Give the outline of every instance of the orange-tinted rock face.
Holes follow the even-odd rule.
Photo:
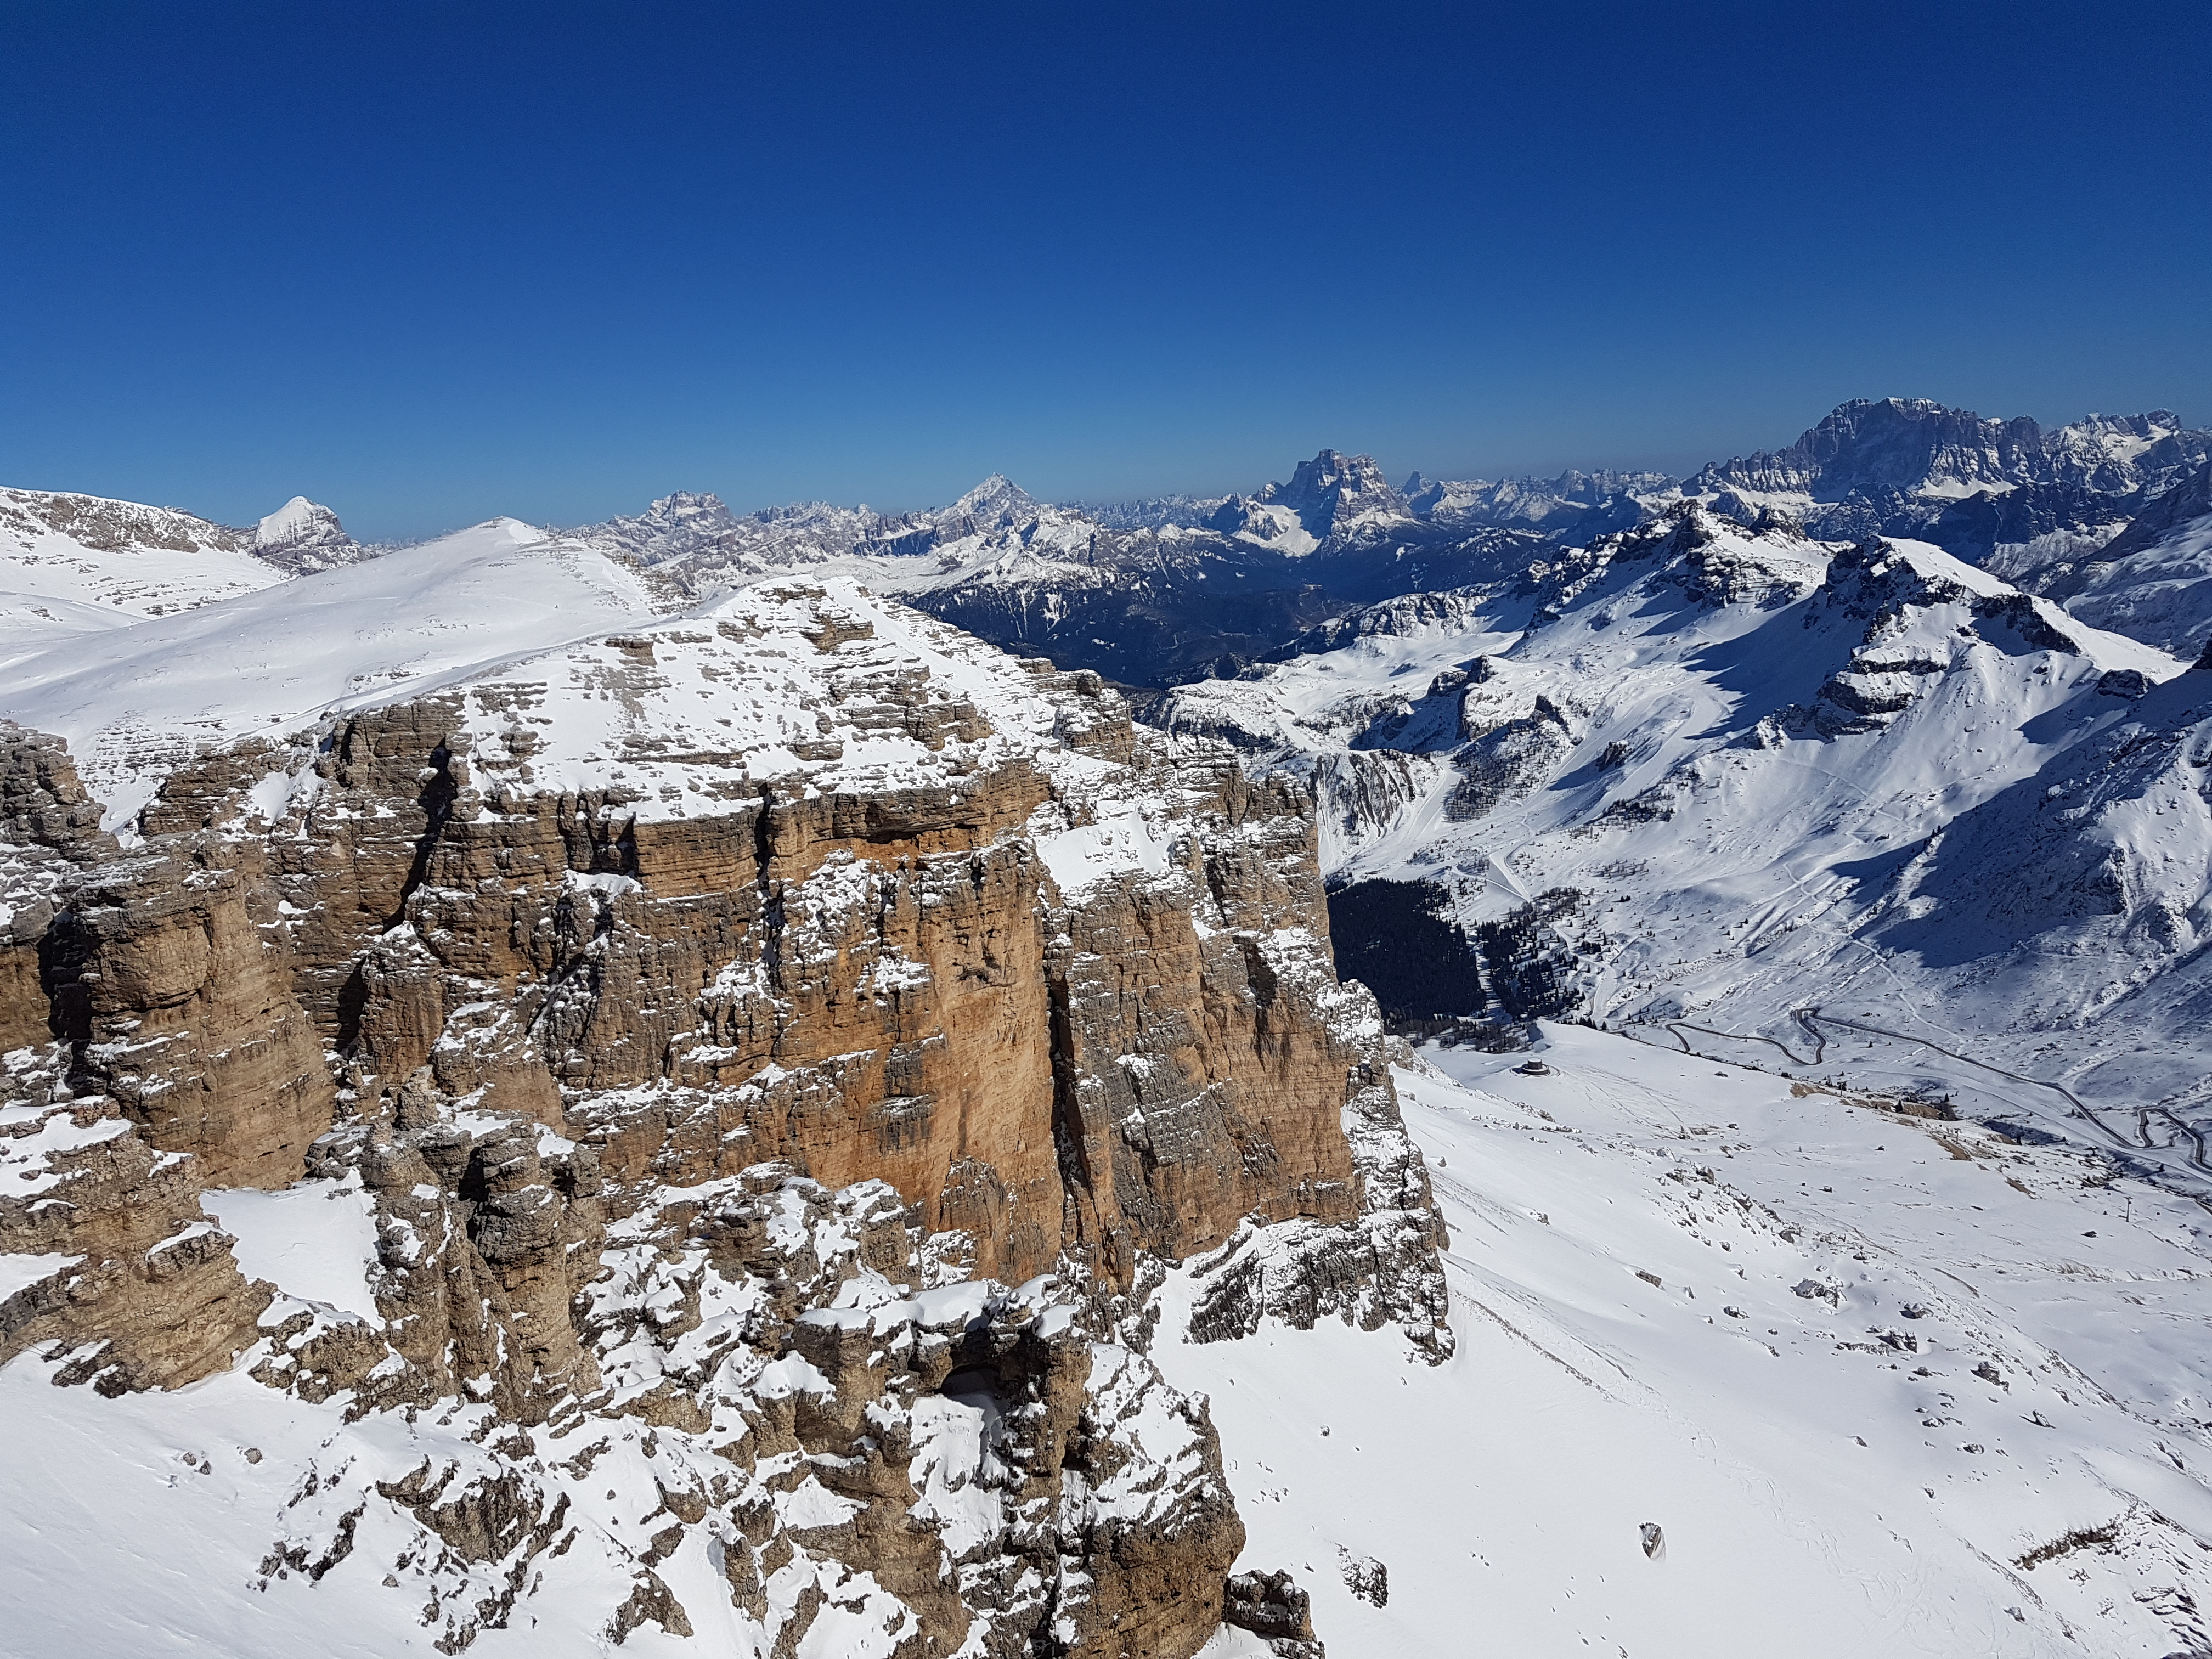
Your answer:
[[[1268,962],[1270,952],[1326,949],[1308,823],[1297,798],[1253,789],[1216,759],[1157,768],[1184,817],[1166,870],[1110,872],[1073,895],[1060,891],[1027,826],[1052,790],[1025,761],[945,789],[871,801],[836,795],[757,802],[682,822],[625,822],[605,799],[520,795],[465,818],[441,805],[453,757],[430,706],[408,705],[342,727],[335,750],[377,753],[365,776],[342,763],[289,844],[276,848],[280,889],[296,912],[295,985],[329,1042],[380,1096],[426,1065],[441,1089],[599,1142],[610,1178],[690,1183],[780,1158],[834,1187],[881,1177],[920,1206],[927,1227],[974,1234],[980,1271],[1020,1280],[1069,1249],[1099,1251],[1120,1272],[1138,1248],[1177,1255],[1218,1243],[1248,1213],[1349,1218],[1358,1193],[1337,1116],[1354,1056]],[[433,775],[396,802],[379,784]]]
[[[84,861],[43,944],[40,1006],[18,984],[7,1018],[64,1037],[79,1089],[112,1095],[158,1149],[194,1153],[206,1183],[283,1185],[332,1120],[375,1122],[424,1067],[440,1097],[535,1121],[593,1145],[610,1182],[697,1182],[773,1158],[835,1187],[880,1177],[918,1206],[925,1229],[970,1233],[978,1271],[1020,1280],[1069,1249],[1123,1278],[1139,1249],[1176,1257],[1219,1243],[1244,1218],[1351,1219],[1359,1188],[1339,1120],[1363,1055],[1312,994],[1330,976],[1309,805],[1293,787],[1248,783],[1223,753],[1142,738],[1096,678],[1029,665],[1020,689],[1049,719],[1050,736],[1000,744],[969,697],[929,689],[927,669],[870,656],[871,629],[802,595],[798,623],[625,639],[587,684],[650,709],[679,650],[701,654],[720,680],[811,653],[845,695],[802,749],[835,757],[887,730],[943,763],[866,792],[832,784],[820,764],[658,812],[626,787],[543,787],[545,740],[514,723],[545,701],[545,683],[494,681],[341,718],[276,823],[247,816],[248,793],[300,763],[264,746],[173,774],[143,819],[143,847]],[[1113,814],[1151,855],[1071,859]]]
[[[128,852],[101,835],[56,744],[14,733],[0,762],[18,917],[0,956],[0,1023],[40,1060],[38,1109],[115,1125],[100,1203],[38,1249],[100,1256],[117,1285],[178,1284],[172,1318],[137,1290],[111,1301],[134,1355],[123,1385],[182,1381],[230,1362],[268,1298],[240,1279],[220,1234],[162,1264],[201,1188],[357,1177],[375,1205],[377,1323],[289,1316],[253,1374],[313,1400],[347,1394],[357,1412],[471,1397],[520,1425],[573,1421],[580,1404],[705,1437],[735,1408],[719,1362],[682,1356],[714,1296],[757,1305],[712,1354],[799,1354],[831,1394],[744,1408],[755,1438],[717,1449],[743,1468],[787,1445],[842,1471],[857,1518],[805,1547],[883,1571],[942,1626],[1004,1589],[950,1591],[937,1544],[915,1544],[904,1452],[860,1436],[858,1413],[891,1388],[906,1410],[946,1380],[927,1313],[906,1313],[912,1349],[810,1335],[805,1322],[857,1273],[887,1297],[969,1276],[1020,1285],[1067,1263],[1103,1297],[1131,1285],[1143,1261],[1231,1246],[1212,1316],[1229,1329],[1262,1306],[1436,1322],[1433,1236],[1417,1158],[1355,1158],[1346,1121],[1396,1122],[1370,1003],[1334,981],[1308,799],[1291,784],[1248,782],[1224,750],[1141,733],[1097,678],[1015,664],[913,614],[799,589],[699,624],[669,625],[331,721],[307,742],[209,757],[166,779]],[[1170,1504],[1121,1534],[991,1547],[1006,1583],[1069,1550],[1092,1552],[1088,1598],[1063,1608],[1091,1651],[1186,1655],[1206,1639],[1241,1534],[1200,1416]],[[976,1358],[1036,1412],[1026,1513],[1056,1515],[1063,1466],[1108,1484],[1122,1453],[1071,1427],[1149,1399],[1144,1369],[1092,1376],[1089,1342],[1035,1297]],[[771,1193],[850,1255],[834,1273],[763,1231]],[[1299,1222],[1328,1283],[1237,1251],[1266,1224]],[[70,1346],[107,1332],[54,1293],[4,1328]],[[778,1558],[772,1537],[729,1580],[738,1607],[755,1607]],[[825,1194],[874,1193],[849,1226]],[[625,1618],[659,1617],[655,1578]]]

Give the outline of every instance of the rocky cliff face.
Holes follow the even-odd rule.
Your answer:
[[[1972,562],[2024,573],[2041,546],[2051,550],[2072,539],[2100,544],[2204,461],[2211,440],[2165,410],[2129,416],[2094,416],[2047,431],[2029,417],[1995,420],[1923,399],[1887,398],[1842,404],[1786,449],[1707,465],[1683,486],[1747,520],[1759,505],[1779,506],[1827,540],[1883,536],[1923,538]]]
[[[1274,1316],[1395,1321],[1428,1358],[1450,1349],[1426,1176],[1399,1125],[1372,1000],[1333,976],[1309,798],[1296,786],[1247,780],[1220,746],[1141,732],[1097,677],[1012,661],[937,623],[852,590],[752,589],[684,620],[596,641],[169,768],[138,820],[108,836],[56,739],[0,731],[9,930],[0,961],[8,1030],[0,1346],[112,1390],[172,1385],[231,1369],[361,1424],[349,1462],[270,1547],[260,1585],[381,1574],[447,1652],[512,1621],[545,1583],[595,1586],[605,1632],[732,1630],[763,1654],[837,1638],[852,1652],[1188,1655],[1214,1631],[1242,1535],[1202,1404],[1177,1395],[1145,1359],[1146,1293],[1158,1262],[1211,1252],[1208,1329],[1226,1335]],[[247,1279],[199,1194],[251,1188],[325,1194],[374,1228],[355,1308]],[[369,1431],[395,1416],[451,1431],[428,1460]]]

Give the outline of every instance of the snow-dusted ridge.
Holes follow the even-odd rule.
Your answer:
[[[2212,1062],[2194,1007],[2212,869],[2212,817],[2196,764],[2212,745],[2212,677],[2127,637],[2102,632],[1925,544],[1821,544],[1783,526],[1753,532],[1686,502],[1660,524],[1539,567],[1521,584],[1390,602],[1311,641],[1326,648],[1173,693],[1160,714],[1172,726],[1238,740],[1255,769],[1289,764],[1313,777],[1322,805],[1325,860],[1340,886],[1374,878],[1431,883],[1461,925],[1502,924],[1547,892],[1553,1007],[1617,1024],[1681,1020],[1744,1036],[1792,1039],[1796,1009],[1822,1006],[2075,1091],[2129,1131],[2135,1107],[2167,1106],[2201,1125],[2212,1106],[2190,1082]],[[2024,1090],[1902,1042],[1848,1063],[1893,1080],[1936,1074],[1985,1112],[2030,1113],[2107,1146],[2111,1138],[2051,1090]],[[2189,1141],[2154,1118],[2141,1156],[2194,1182]],[[2147,1033],[2169,1047],[2156,1061],[2128,1060]]]
[[[556,539],[513,520],[499,520],[423,545],[300,580],[277,580],[103,636],[97,653],[67,641],[21,658],[9,668],[5,712],[20,724],[67,738],[89,787],[110,805],[112,823],[126,823],[145,803],[161,775],[188,756],[252,738],[276,739],[313,724],[326,712],[415,694],[513,658],[649,619],[661,608],[659,597],[636,573],[594,550]]]

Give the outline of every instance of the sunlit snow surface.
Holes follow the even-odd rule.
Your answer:
[[[1554,888],[1585,896],[1566,933],[1588,948],[1582,1012],[1735,1060],[1782,1060],[1790,1044],[1803,1074],[1890,1088],[1930,1079],[1970,1109],[2117,1147],[2212,1194],[2179,1120],[2212,1125],[2212,808],[2203,789],[2212,744],[2212,678],[2135,641],[2095,629],[1923,543],[1890,543],[1877,568],[1833,577],[1840,549],[1710,520],[1701,573],[1649,553],[1513,591],[1466,591],[1404,602],[1408,624],[1232,679],[1177,688],[1168,718],[1244,744],[1254,768],[1297,766],[1321,781],[1323,860],[1333,878],[1433,881],[1470,927]],[[1455,811],[1463,717],[1491,730],[1530,729],[1525,765],[1476,811]],[[1851,728],[1822,697],[1834,684],[1894,707]],[[1817,1044],[1795,1016],[1810,1007],[1897,1035],[1823,1027]],[[1480,662],[1464,693],[1428,688]],[[1363,791],[1340,787],[1360,766]]]
[[[606,633],[653,616],[657,605],[639,577],[607,558],[507,519],[355,566],[226,597],[87,640],[70,639],[6,666],[6,713],[22,725],[65,736],[86,785],[107,805],[110,825],[127,822],[146,803],[159,774],[185,756],[255,738],[279,738],[333,708],[398,700],[482,671],[507,658]]]
[[[305,1182],[280,1191],[240,1188],[204,1191],[202,1206],[234,1239],[233,1254],[244,1276],[277,1284],[294,1298],[321,1304],[340,1315],[381,1325],[369,1278],[377,1249],[374,1202],[354,1175],[341,1182]]]
[[[95,652],[88,636],[264,589],[283,580],[283,572],[222,544],[217,527],[179,511],[109,500],[0,488],[0,665],[72,639]]]
[[[1334,1656],[1576,1656],[2145,1655],[2196,1651],[2212,1585],[2211,1263],[2203,1210],[2132,1180],[2103,1186],[2104,1165],[2075,1152],[2012,1146],[1972,1127],[1886,1116],[1759,1073],[1666,1054],[1622,1037],[1559,1026],[1540,1048],[1553,1076],[1516,1075],[1522,1056],[1424,1049],[1447,1073],[1401,1071],[1398,1087],[1453,1233],[1448,1264],[1459,1351],[1442,1369],[1407,1364],[1389,1333],[1270,1328],[1229,1345],[1159,1346],[1171,1380],[1208,1394],[1249,1537],[1242,1565],[1290,1569],[1313,1595],[1316,1628]],[[1354,1597],[1343,1568],[1371,1559],[1389,1569],[1385,1606]],[[2111,1525],[2112,1535],[2021,1568],[2039,1547]],[[1169,1332],[1193,1292],[1187,1271],[1170,1280]],[[1638,1528],[1662,1528],[1663,1553],[1647,1559]],[[1256,1651],[1224,1635],[1216,1656]]]

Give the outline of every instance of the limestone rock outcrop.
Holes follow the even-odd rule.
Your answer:
[[[654,1524],[606,1520],[594,1545],[622,1573],[607,1630],[696,1626],[698,1582],[664,1565],[686,1551],[711,1554],[732,1616],[781,1654],[821,1619],[859,1618],[878,1633],[852,1652],[980,1653],[1190,1654],[1213,1632],[1242,1535],[1202,1404],[1176,1395],[1143,1356],[1147,1266],[1212,1253],[1200,1336],[1242,1334],[1263,1317],[1396,1322],[1426,1358],[1450,1352],[1426,1176],[1399,1122],[1373,1000],[1332,973],[1310,795],[1292,783],[1249,781],[1221,745],[1144,732],[1097,676],[1009,659],[943,625],[854,591],[785,586],[326,720],[288,743],[249,743],[169,766],[135,821],[108,834],[55,740],[0,728],[8,931],[0,964],[9,1043],[0,1156],[27,1174],[0,1194],[0,1245],[52,1266],[0,1305],[0,1340],[119,1389],[171,1384],[242,1362],[261,1382],[346,1412],[467,1421],[483,1457],[382,1472],[272,1551],[263,1577],[322,1577],[392,1525],[391,1578],[428,1573],[437,1643],[453,1652],[535,1593],[599,1489],[592,1447],[662,1450]],[[375,1232],[358,1308],[249,1285],[199,1193],[307,1182],[360,1206]]]

